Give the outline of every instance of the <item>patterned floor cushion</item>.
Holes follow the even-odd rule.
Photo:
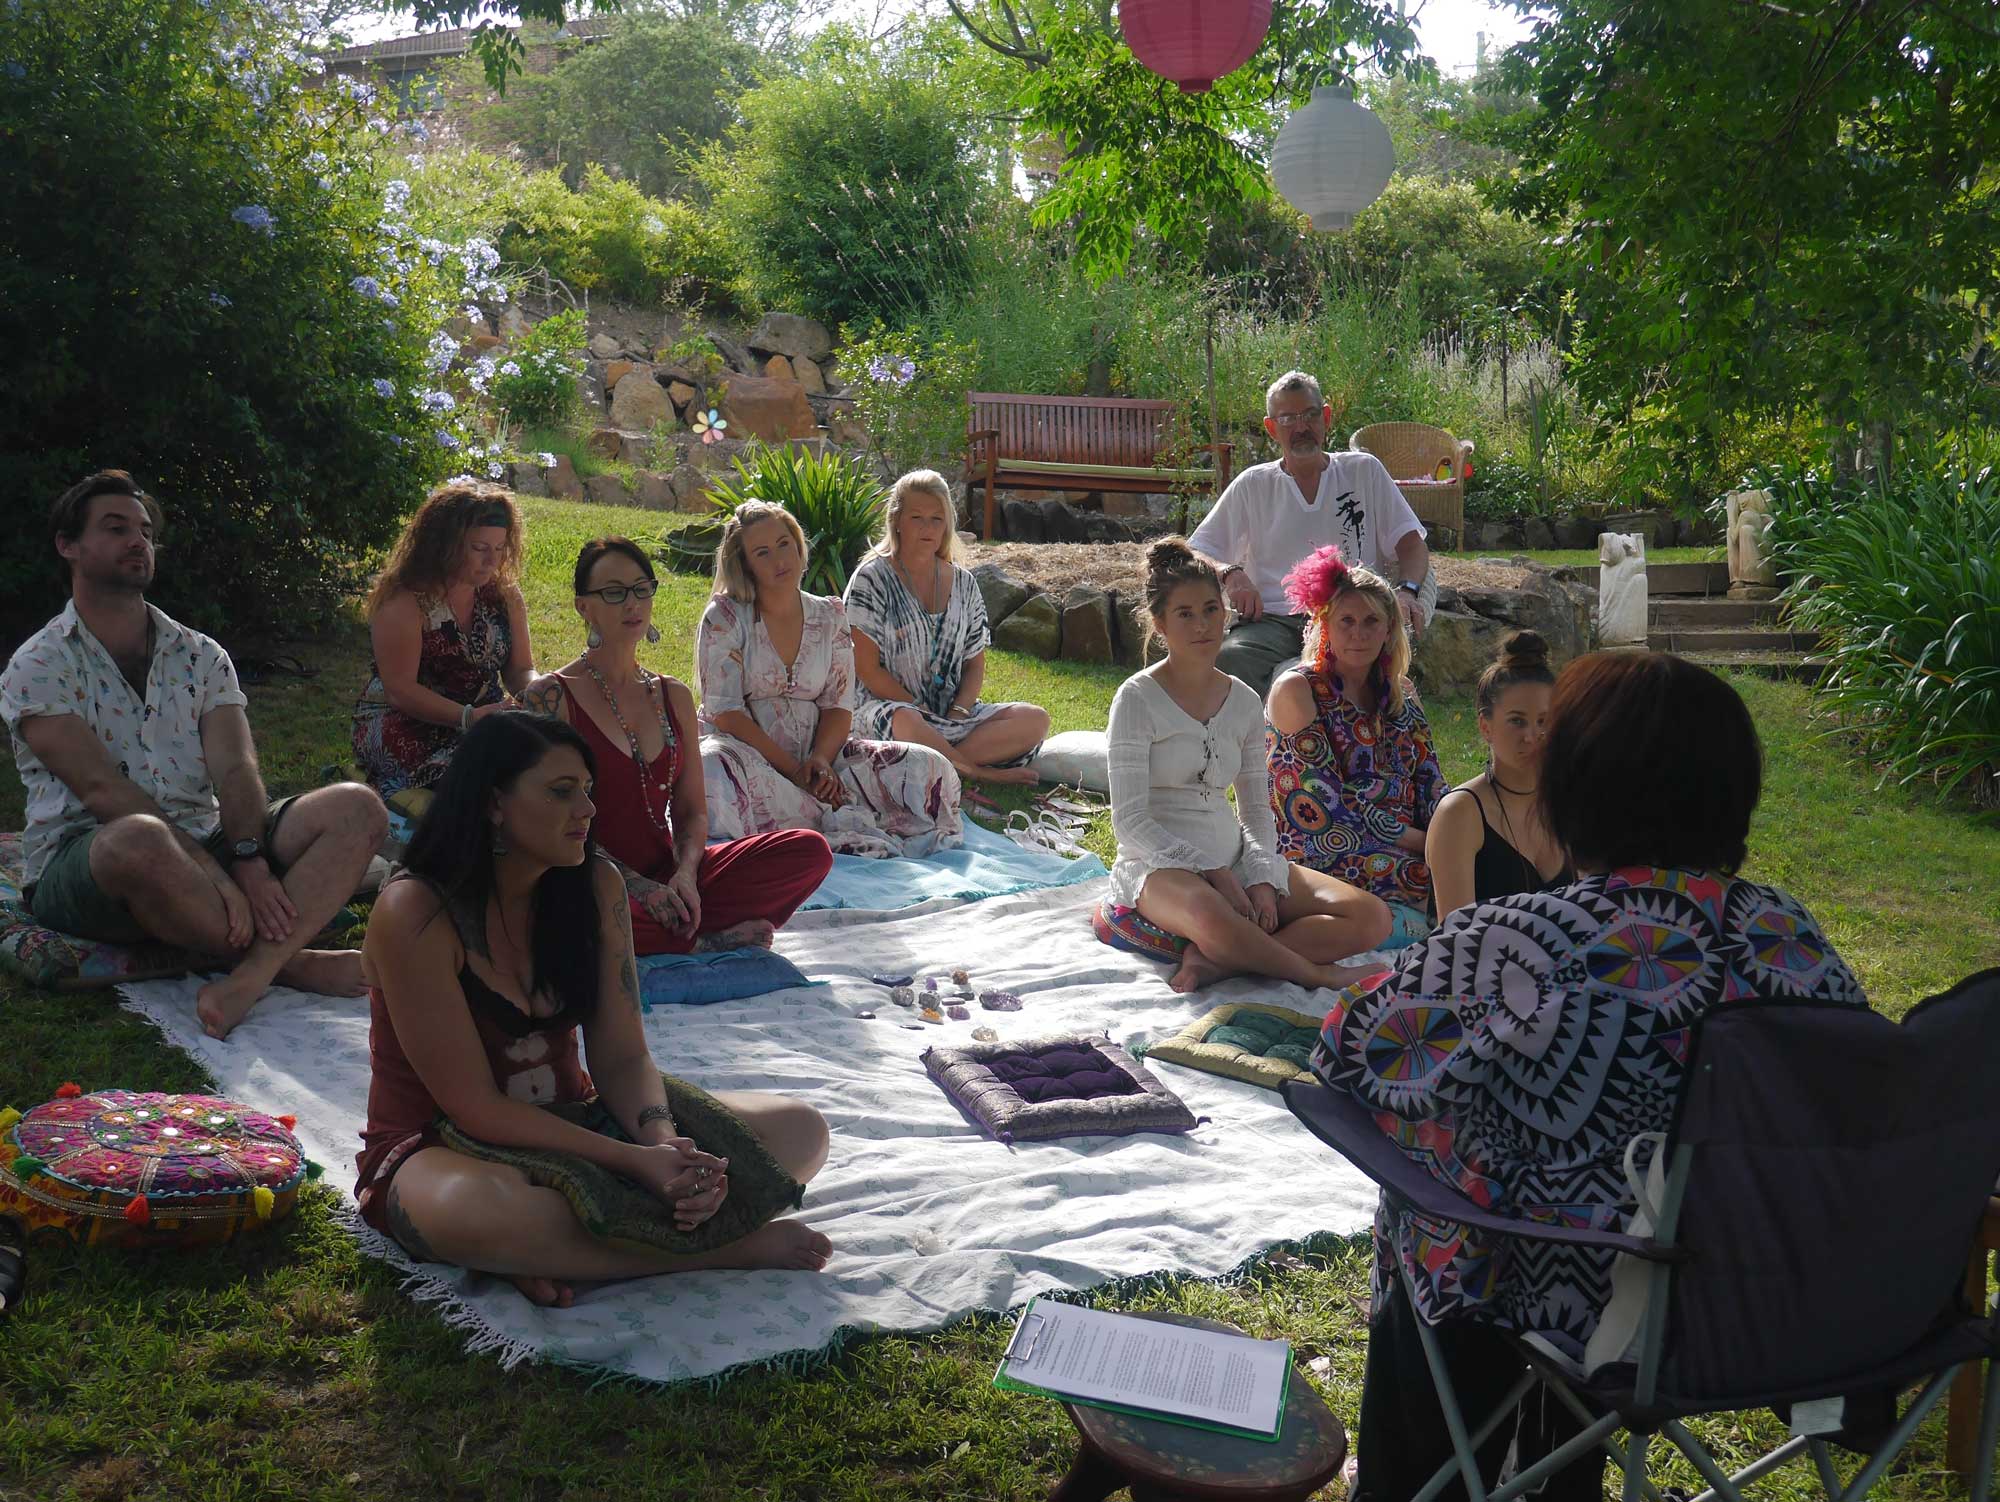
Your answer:
[[[1178,964],[1189,940],[1169,933],[1142,917],[1137,909],[1104,901],[1093,910],[1092,925],[1097,938],[1107,945],[1168,963]]]
[[[790,1176],[743,1121],[706,1091],[671,1076],[661,1075],[674,1122],[703,1151],[728,1159],[729,1192],[716,1214],[689,1232],[677,1228],[669,1205],[633,1181],[589,1161],[566,1153],[497,1146],[469,1137],[447,1120],[439,1125],[444,1144],[471,1157],[514,1165],[534,1184],[559,1191],[591,1234],[618,1244],[689,1255],[718,1249],[742,1238],[783,1211],[799,1207],[805,1187]],[[543,1107],[603,1136],[630,1141],[610,1110],[598,1101]]]
[[[199,1245],[226,1241],[240,1232],[260,1230],[292,1212],[301,1185],[319,1176],[290,1130],[292,1118],[274,1117],[217,1096],[109,1091],[83,1094],[76,1085],[64,1085],[54,1099],[27,1112],[0,1109],[0,1210],[21,1216],[31,1228],[56,1227],[89,1244]]]
[[[1310,1078],[1309,1060],[1321,1027],[1321,1019],[1279,1006],[1253,1003],[1232,1003],[1218,1006],[1184,1028],[1179,1034],[1146,1050],[1147,1061],[1164,1061],[1278,1090],[1290,1078]]]
[[[974,1044],[959,1048],[929,1048],[922,1057],[928,1074],[970,1120],[1002,1143],[1033,1141],[1063,1136],[1124,1135],[1139,1132],[1185,1133],[1198,1123],[1183,1103],[1134,1057],[1104,1036],[1068,1036]]]

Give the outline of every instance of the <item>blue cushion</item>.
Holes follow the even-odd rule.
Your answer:
[[[764,947],[644,956],[637,958],[642,1004],[646,1010],[663,1004],[704,1005],[756,996],[792,987],[825,984],[811,981],[787,959]]]

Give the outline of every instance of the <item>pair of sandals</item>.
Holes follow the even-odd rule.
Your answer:
[[[27,1235],[25,1226],[16,1217],[0,1215],[0,1318],[19,1305],[25,1292],[27,1277]]]

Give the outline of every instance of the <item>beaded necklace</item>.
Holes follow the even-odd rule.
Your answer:
[[[653,783],[653,789],[663,795],[660,814],[655,815],[648,793],[650,770],[643,756],[636,736],[625,719],[616,699],[603,677],[585,655],[580,661],[610,707],[615,720],[626,737],[639,776],[640,802],[649,822],[661,836],[671,836],[667,815],[672,789],[663,783]],[[673,746],[675,738],[662,691],[657,705],[665,747]],[[650,695],[651,685],[658,681],[658,675],[650,675],[640,668],[637,679]]]

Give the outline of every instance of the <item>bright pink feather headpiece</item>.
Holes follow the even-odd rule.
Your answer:
[[[1349,569],[1337,546],[1329,545],[1317,549],[1294,567],[1283,579],[1283,588],[1288,601],[1300,614],[1317,614],[1349,581]]]

